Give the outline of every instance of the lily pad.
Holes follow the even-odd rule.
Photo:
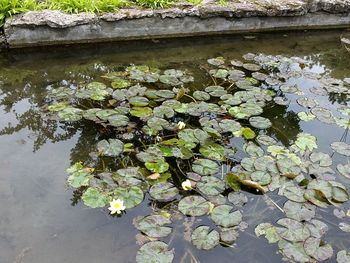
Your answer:
[[[215,162],[211,160],[207,159],[198,159],[193,162],[192,167],[193,172],[197,173],[198,174],[206,176],[207,175],[211,175],[216,174],[219,170],[219,165]]]
[[[350,252],[347,252],[346,250],[342,250],[338,252],[337,255],[336,259],[338,263],[346,263],[350,262]]]
[[[144,196],[143,191],[137,186],[132,186],[130,187],[119,187],[114,190],[114,192],[113,192],[116,198],[119,198],[124,201],[124,204],[127,209],[129,209],[135,207],[140,204],[143,200]]]
[[[103,193],[98,190],[98,189],[93,187],[89,187],[83,194],[82,197],[81,197],[85,205],[90,207],[93,208],[103,207],[107,205],[109,201],[108,197]]]
[[[174,250],[168,250],[168,246],[166,243],[159,241],[153,241],[143,245],[138,251],[136,257],[136,262],[139,263],[169,263],[173,262],[174,256]]]
[[[213,196],[217,195],[221,193],[225,190],[225,184],[222,180],[212,176],[203,176],[199,182],[197,184],[197,189],[202,193],[206,195]]]
[[[150,196],[158,201],[162,202],[166,202],[171,201],[175,199],[179,192],[177,188],[172,184],[168,182],[163,182],[153,185],[150,189]]]
[[[219,244],[219,241],[220,237],[219,233],[215,230],[210,231],[210,227],[208,226],[198,226],[192,233],[191,238],[192,242],[198,249],[209,250],[213,248]]]
[[[214,208],[211,214],[211,218],[214,222],[215,224],[226,228],[239,225],[239,224],[242,220],[242,215],[240,211],[237,211],[231,212],[233,209],[233,207],[229,205],[221,205]]]
[[[185,215],[192,216],[201,216],[207,214],[209,211],[209,204],[203,197],[199,196],[188,196],[186,197],[185,197],[179,202],[178,207],[179,211]]]
[[[100,153],[105,156],[116,157],[120,155],[123,152],[124,146],[123,142],[117,139],[110,139],[107,141],[108,140],[103,140],[99,142],[98,141],[97,148],[99,152]]]
[[[324,261],[332,257],[333,253],[333,251],[332,247],[328,244],[322,244],[321,240],[317,238],[311,237],[310,237],[305,241],[304,246],[305,252],[310,256],[317,260],[318,261]]]
[[[270,120],[266,118],[258,116],[254,117],[252,117],[249,119],[249,123],[255,128],[262,129],[266,129],[272,126],[272,124]]]
[[[310,232],[308,228],[306,226],[299,222],[295,220],[287,218],[282,218],[277,221],[277,225],[278,224],[284,227],[282,228],[277,228],[277,231],[280,236],[286,240],[293,242],[300,242],[305,241],[309,236],[310,238]]]
[[[206,158],[214,160],[220,161],[224,159],[224,151],[225,151],[224,147],[220,145],[215,143],[210,143],[212,144],[206,144],[202,146],[199,150],[200,153]]]
[[[315,217],[315,206],[312,205],[307,203],[299,203],[288,200],[284,205],[283,209],[285,212],[287,217],[298,221],[309,221],[313,218]]]
[[[134,224],[136,228],[148,236],[152,238],[162,238],[167,236],[172,232],[172,228],[165,225],[171,224],[171,220],[169,218],[165,217],[162,215],[151,215],[144,217],[140,217],[134,220]]]
[[[334,142],[331,144],[331,148],[338,153],[345,156],[349,157],[350,155],[350,145],[344,142]]]

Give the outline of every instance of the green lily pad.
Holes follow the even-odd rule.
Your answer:
[[[228,196],[228,198],[229,202],[230,202],[236,206],[242,206],[248,202],[248,197],[244,194],[240,192],[230,192]]]
[[[143,191],[137,186],[132,186],[130,187],[119,187],[114,190],[114,192],[113,192],[116,198],[119,198],[124,201],[124,204],[127,209],[129,209],[135,207],[140,204],[143,200],[144,196]]]
[[[192,167],[193,172],[206,176],[207,175],[211,175],[216,174],[219,170],[219,165],[215,162],[211,160],[207,159],[198,159],[193,162]]]
[[[162,105],[162,106],[157,107],[153,109],[154,116],[160,118],[170,118],[174,117],[175,113],[173,109],[171,107],[165,106]]]
[[[192,96],[197,100],[204,101],[206,101],[210,99],[210,95],[206,92],[202,91],[195,91]]]
[[[310,232],[309,230],[306,226],[299,222],[295,220],[287,218],[282,218],[277,221],[277,224],[281,225],[282,227],[277,228],[277,233],[284,239],[293,242],[300,242],[305,241],[309,236],[310,238]]]
[[[82,186],[87,186],[89,185],[89,181],[93,178],[92,171],[91,169],[85,168],[83,166],[80,162],[78,162],[74,164],[74,165],[67,169],[67,171],[70,175],[67,180],[68,184],[73,187],[76,188],[78,188]]]
[[[145,244],[138,250],[136,257],[136,262],[139,263],[169,263],[173,262],[174,256],[174,250],[168,250],[168,246],[166,243],[159,241],[153,241]]]
[[[315,208],[316,207],[311,204],[305,203],[299,203],[288,200],[284,205],[283,209],[285,212],[287,217],[298,221],[304,221],[308,222],[309,221],[313,218],[315,217]]]
[[[192,242],[198,249],[209,250],[213,248],[219,244],[219,241],[220,237],[219,233],[215,230],[210,231],[210,227],[208,226],[198,226],[192,233],[191,238]]]
[[[242,215],[240,211],[237,211],[231,212],[233,209],[233,207],[229,205],[221,205],[214,208],[211,214],[211,218],[214,222],[215,224],[226,228],[239,225],[239,224],[242,220]]]
[[[213,196],[217,195],[221,193],[225,190],[225,184],[222,180],[212,176],[203,176],[199,182],[198,182],[196,188],[202,193],[206,195]]]
[[[263,186],[270,184],[272,179],[271,175],[267,172],[263,171],[255,171],[251,173],[250,176],[253,181],[258,183]]]
[[[301,106],[307,108],[313,108],[317,106],[318,104],[316,100],[310,98],[304,97],[297,99],[297,103]]]
[[[295,141],[295,145],[298,147],[300,152],[303,153],[307,150],[312,151],[317,148],[316,140],[315,136],[311,135],[307,133],[299,133],[297,136],[297,140]]]
[[[93,208],[103,207],[107,205],[109,201],[108,197],[103,193],[98,190],[98,189],[93,187],[89,187],[83,194],[82,197],[81,197],[85,205],[90,207]]]
[[[264,151],[258,146],[252,142],[248,142],[243,145],[243,149],[249,156],[254,157],[260,157],[264,155]]]
[[[73,122],[76,121],[78,121],[83,118],[82,117],[84,111],[80,109],[72,107],[67,107],[58,112],[58,116],[60,120],[65,121]]]
[[[149,192],[151,197],[161,202],[167,202],[171,201],[175,199],[179,192],[177,188],[172,184],[168,182],[163,182],[155,184],[151,187]]]
[[[147,98],[138,96],[134,96],[136,97],[132,97],[128,99],[130,104],[136,107],[140,107],[147,106],[149,104],[149,100]]]
[[[115,89],[121,89],[126,88],[132,85],[131,84],[128,80],[125,80],[121,78],[113,78],[113,82],[111,84],[112,88]]]
[[[255,233],[257,237],[260,237],[261,235],[265,235],[265,237],[268,241],[268,243],[275,243],[281,240],[281,238],[278,234],[275,227],[269,223],[260,223],[255,229]]]
[[[208,63],[215,66],[220,66],[224,64],[225,62],[224,58],[222,57],[215,57],[217,58],[212,58],[207,60]]]
[[[105,156],[115,157],[120,155],[123,151],[124,146],[123,142],[117,139],[110,139],[107,141],[108,140],[103,140],[99,142],[98,141],[97,148],[99,152],[99,153]]]
[[[167,236],[172,232],[172,228],[165,225],[171,224],[171,220],[169,218],[165,217],[162,215],[151,215],[149,216],[136,218],[134,221],[134,224],[137,229],[142,232],[148,236],[152,238],[162,238]]]
[[[260,129],[266,129],[271,127],[272,125],[271,121],[268,119],[263,117],[257,116],[256,117],[252,117],[249,119],[249,123],[254,127]]]
[[[132,109],[131,107],[130,114],[133,116],[141,118],[148,117],[152,115],[153,111],[150,107],[133,107]]]
[[[157,162],[146,162],[145,165],[147,169],[153,172],[162,173],[166,172],[169,168],[169,164],[166,162],[162,160],[158,160]]]
[[[200,153],[206,158],[214,160],[220,161],[224,159],[224,151],[225,151],[224,147],[220,145],[215,143],[210,143],[212,144],[206,144],[202,146],[199,150]]]
[[[185,215],[192,216],[201,216],[207,214],[209,211],[209,204],[203,197],[199,196],[188,196],[186,197],[185,197],[179,202],[178,207],[179,211]]]

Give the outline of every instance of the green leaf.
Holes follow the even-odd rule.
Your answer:
[[[134,224],[137,229],[142,232],[148,236],[152,238],[163,238],[167,236],[171,233],[172,229],[172,228],[165,225],[171,224],[171,220],[168,218],[161,215],[152,215],[144,217],[139,217],[134,220]]]
[[[168,182],[162,182],[160,183],[154,184],[150,189],[149,194],[150,192],[150,196],[158,201],[163,202],[167,202],[171,201],[175,199],[179,192],[177,188],[172,184]]]
[[[287,218],[282,218],[277,221],[277,225],[278,224],[282,226],[281,228],[277,228],[277,233],[283,238],[289,241],[294,242],[300,242],[305,241],[309,236],[310,238],[310,232],[308,228],[306,226],[299,222],[295,220]]]
[[[206,195],[212,196],[217,195],[221,193],[225,190],[225,182],[220,179],[217,178],[212,176],[203,176],[199,182],[198,182],[196,188],[202,193]]]
[[[143,200],[144,196],[143,192],[140,187],[134,186],[130,186],[132,187],[119,187],[114,190],[114,192],[113,192],[116,198],[119,198],[124,201],[124,204],[127,209],[129,209],[135,207],[140,204]]]
[[[346,263],[350,262],[350,252],[347,252],[346,250],[342,250],[338,252],[337,255],[336,259],[338,263]]]
[[[161,173],[166,172],[169,168],[169,164],[166,162],[162,160],[160,160],[156,162],[146,162],[145,165],[147,169],[153,172]]]
[[[144,244],[138,251],[136,257],[136,262],[139,263],[169,263],[173,262],[174,256],[174,250],[169,251],[168,249],[168,245],[166,243],[159,241],[154,241]]]
[[[105,194],[100,192],[98,189],[93,187],[89,187],[83,194],[82,197],[81,197],[85,205],[90,207],[93,208],[103,207],[107,205],[109,201],[109,198]]]
[[[231,212],[233,209],[233,207],[228,205],[221,205],[214,208],[211,214],[211,218],[214,222],[215,224],[226,228],[239,225],[239,224],[242,220],[242,215],[240,211],[237,211]]]
[[[151,116],[153,112],[151,108],[149,107],[133,107],[132,109],[131,107],[130,113],[131,115],[136,117],[143,118]]]
[[[108,140],[103,140],[99,142],[98,141],[97,148],[99,152],[99,153],[105,156],[116,157],[120,155],[123,151],[124,146],[123,142],[117,139],[110,139],[107,141]]]
[[[207,214],[209,211],[209,204],[203,197],[199,196],[187,196],[180,200],[178,207],[179,211],[185,215],[192,216],[201,216]]]
[[[288,200],[284,205],[283,209],[287,217],[298,221],[304,221],[308,222],[309,221],[313,218],[315,217],[315,206],[311,204],[307,203],[299,203]]]
[[[211,160],[207,159],[198,159],[194,161],[192,165],[192,170],[196,173],[200,174],[201,175],[211,175],[216,174],[219,170],[219,165],[215,162]]]
[[[224,147],[220,145],[215,143],[210,143],[212,144],[206,144],[202,146],[199,150],[200,153],[206,158],[219,161],[224,160],[224,151],[225,151]]]
[[[322,244],[322,242],[319,238],[310,237],[305,241],[304,246],[305,252],[310,256],[317,260],[318,262],[320,261],[324,261],[332,257],[333,253],[333,251],[332,247],[328,244]]]
[[[216,230],[208,231],[210,230],[209,226],[199,226],[193,231],[191,236],[192,242],[198,249],[209,250],[213,248],[219,244],[219,238],[220,238],[219,234]]]

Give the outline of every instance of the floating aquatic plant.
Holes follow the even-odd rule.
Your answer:
[[[204,67],[213,82],[199,90],[191,86],[195,80],[189,72],[177,69],[162,70],[145,66],[131,66],[119,71],[111,71],[92,82],[78,85],[74,90],[69,87],[59,87],[51,92],[50,97],[53,102],[47,109],[64,122],[91,122],[108,130],[108,136],[102,133],[92,155],[97,156],[92,163],[75,163],[67,171],[69,175],[67,181],[70,186],[81,191],[81,198],[85,205],[93,208],[110,206],[111,214],[122,215],[122,211],[131,209],[141,204],[147,194],[152,202],[162,204],[163,209],[155,208],[153,214],[135,219],[134,226],[151,240],[140,248],[136,258],[137,262],[151,262],[154,257],[160,262],[173,262],[174,253],[164,241],[172,232],[172,216],[179,212],[186,216],[196,217],[207,216],[214,224],[210,226],[204,225],[194,228],[189,239],[199,249],[209,250],[220,244],[231,245],[236,239],[246,216],[239,210],[249,200],[243,191],[264,195],[286,216],[273,223],[260,222],[255,229],[256,236],[265,236],[269,243],[278,243],[279,252],[289,260],[297,262],[323,261],[331,257],[333,252],[331,245],[321,240],[329,227],[315,218],[319,207],[338,206],[349,200],[348,189],[334,177],[332,156],[319,151],[316,137],[308,133],[300,132],[289,145],[278,143],[276,139],[269,136],[269,131],[278,129],[272,120],[263,115],[267,105],[280,107],[289,103],[286,93],[298,96],[296,102],[308,112],[300,111],[297,116],[303,121],[321,121],[328,124],[337,124],[347,130],[350,108],[342,105],[338,110],[342,117],[335,117],[328,109],[321,107],[316,99],[305,96],[298,86],[286,84],[287,80],[303,74],[302,70],[291,70],[301,61],[280,56],[246,54],[242,62],[237,60],[227,61],[222,57],[210,59]],[[312,87],[312,93],[324,95],[334,92],[350,94],[346,83],[324,78],[319,79],[319,87]],[[345,141],[331,143],[331,149],[344,156],[350,156],[350,147]],[[337,171],[349,179],[349,164],[337,164]],[[286,201],[282,207],[272,200],[275,189]],[[349,256],[347,251],[340,251],[337,256],[339,263]],[[348,231],[348,225],[344,223],[339,227],[344,231]]]

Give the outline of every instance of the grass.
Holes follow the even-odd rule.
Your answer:
[[[68,13],[91,12],[97,13],[108,12],[113,12],[123,7],[132,6],[136,6],[155,9],[158,8],[164,8],[170,6],[174,3],[182,0],[48,0],[44,1],[32,0],[0,0],[0,28],[2,28],[4,24],[6,18],[16,14],[22,13],[30,11],[45,9],[60,10]],[[187,0],[194,4],[200,4],[202,0]]]

